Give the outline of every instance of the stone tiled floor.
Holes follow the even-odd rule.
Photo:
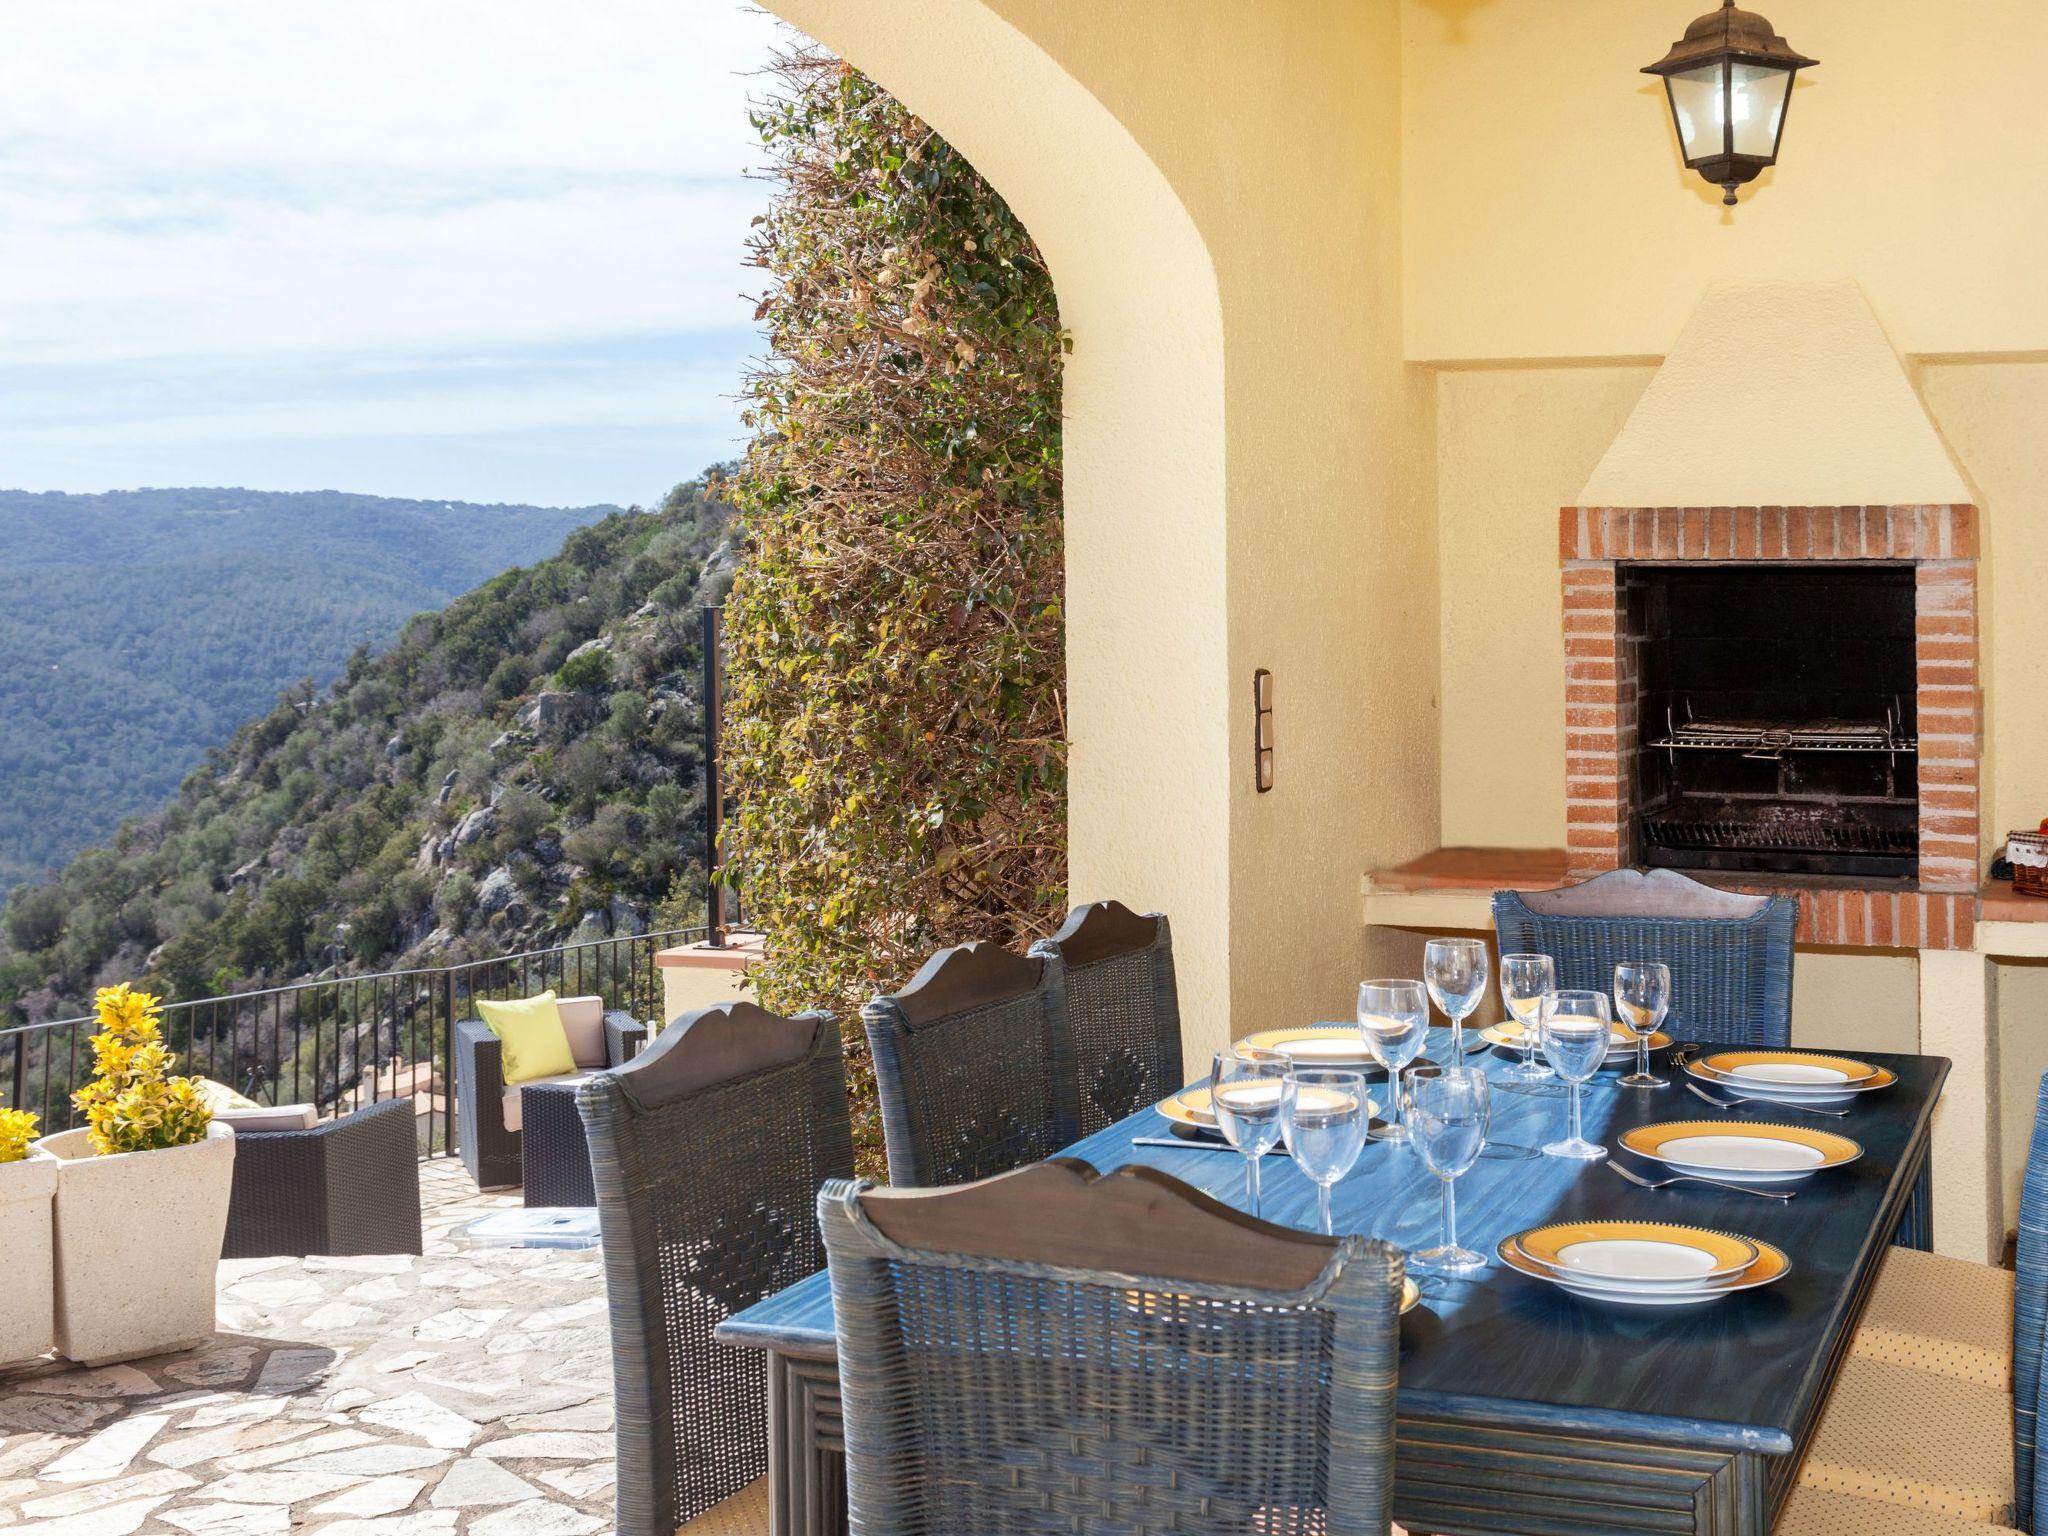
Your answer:
[[[457,1161],[422,1166],[426,1256],[228,1261],[219,1268],[219,1335],[207,1348],[90,1371],[48,1365],[0,1374],[0,1532],[7,1536],[126,1536],[136,1532],[207,1536],[587,1536],[612,1528],[613,1454],[609,1347],[600,1252],[469,1248],[459,1230],[478,1214],[518,1203],[518,1194],[479,1196]]]

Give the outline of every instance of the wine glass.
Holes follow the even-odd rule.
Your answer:
[[[1457,1244],[1454,1182],[1470,1168],[1484,1145],[1490,1109],[1490,1088],[1482,1070],[1453,1064],[1436,1075],[1417,1080],[1409,1090],[1407,1107],[1410,1130],[1425,1165],[1440,1181],[1441,1241],[1437,1246],[1414,1253],[1409,1259],[1410,1269],[1454,1278],[1471,1275],[1487,1266],[1484,1255]]]
[[[1505,1070],[1502,1077],[1510,1083],[1525,1084],[1549,1083],[1555,1076],[1554,1070],[1538,1061],[1542,1004],[1544,996],[1556,990],[1555,964],[1551,956],[1534,954],[1502,955],[1500,962],[1500,988],[1505,1009],[1521,1029],[1520,1042],[1525,1052],[1524,1060]]]
[[[1488,978],[1488,956],[1483,940],[1468,938],[1438,938],[1427,942],[1424,960],[1425,978],[1430,997],[1449,1020],[1452,1033],[1451,1053],[1453,1064],[1463,1056],[1463,1022],[1477,1007],[1484,994]]]
[[[1671,999],[1671,979],[1668,967],[1660,962],[1628,961],[1615,966],[1613,978],[1613,1002],[1616,1014],[1630,1029],[1637,1046],[1637,1063],[1635,1071],[1618,1079],[1620,1085],[1643,1088],[1663,1088],[1669,1082],[1649,1072],[1649,1043],[1651,1035],[1660,1027],[1669,1010]]]
[[[1546,996],[1541,1017],[1541,1042],[1544,1056],[1570,1086],[1569,1137],[1543,1147],[1544,1155],[1581,1160],[1597,1160],[1607,1157],[1606,1147],[1588,1141],[1581,1135],[1581,1096],[1583,1084],[1594,1076],[1604,1060],[1612,1036],[1608,994],[1594,991],[1558,990]]]
[[[1389,1123],[1370,1131],[1374,1140],[1397,1142],[1409,1140],[1409,1130],[1401,1121],[1401,1072],[1418,1057],[1426,1039],[1429,1007],[1424,984],[1417,980],[1389,979],[1363,982],[1359,988],[1358,1017],[1362,1038],[1373,1059],[1389,1073]]]
[[[1295,1068],[1289,1071],[1283,1088],[1281,1120],[1289,1153],[1298,1169],[1317,1186],[1320,1229],[1326,1235],[1332,1235],[1331,1188],[1353,1168],[1365,1144],[1370,1116],[1363,1073],[1353,1070]]]
[[[1211,1105],[1225,1138],[1247,1158],[1247,1198],[1251,1214],[1258,1217],[1261,1207],[1261,1160],[1279,1141],[1282,1129],[1281,1106],[1288,1066],[1285,1058],[1275,1053],[1240,1047],[1215,1052],[1211,1076]]]

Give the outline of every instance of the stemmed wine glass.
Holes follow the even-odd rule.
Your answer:
[[[1671,1000],[1671,976],[1665,963],[1629,961],[1616,965],[1613,976],[1613,1002],[1617,1016],[1627,1025],[1637,1043],[1637,1070],[1618,1079],[1620,1085],[1643,1088],[1663,1088],[1669,1082],[1649,1072],[1649,1040],[1667,1016]]]
[[[1300,1171],[1317,1186],[1320,1227],[1324,1235],[1332,1235],[1331,1190],[1355,1165],[1365,1143],[1370,1118],[1363,1074],[1352,1070],[1295,1068],[1290,1069],[1283,1088],[1281,1119],[1289,1154]]]
[[[1373,1139],[1391,1142],[1408,1141],[1410,1130],[1400,1121],[1401,1073],[1419,1055],[1426,1038],[1429,1006],[1423,982],[1413,980],[1389,979],[1363,982],[1359,987],[1358,1016],[1362,1038],[1373,1059],[1389,1073],[1389,1123],[1370,1132]]]
[[[1463,1057],[1463,1020],[1476,1009],[1485,992],[1488,978],[1488,956],[1483,940],[1467,938],[1440,938],[1427,941],[1424,960],[1425,978],[1430,997],[1449,1020],[1452,1033],[1451,1059],[1454,1064]]]
[[[1525,1051],[1524,1059],[1501,1074],[1508,1083],[1529,1085],[1548,1083],[1556,1076],[1553,1070],[1537,1061],[1543,998],[1556,990],[1555,964],[1551,956],[1536,954],[1502,955],[1500,962],[1500,988],[1505,1009],[1521,1029],[1520,1043]]]
[[[1233,1048],[1215,1052],[1211,1076],[1211,1106],[1225,1138],[1247,1158],[1247,1197],[1251,1215],[1259,1216],[1261,1208],[1261,1159],[1276,1146],[1282,1132],[1281,1107],[1288,1067],[1286,1059],[1275,1053],[1244,1048]]]
[[[1582,1160],[1597,1160],[1607,1157],[1606,1147],[1587,1141],[1581,1133],[1581,1096],[1583,1084],[1594,1076],[1604,1060],[1612,1036],[1608,994],[1593,991],[1557,990],[1546,996],[1541,1017],[1541,1042],[1544,1056],[1570,1086],[1569,1137],[1545,1146],[1541,1151],[1548,1156]]]
[[[1470,1168],[1484,1145],[1490,1110],[1490,1091],[1487,1078],[1479,1069],[1452,1065],[1432,1077],[1418,1079],[1409,1090],[1407,1109],[1414,1143],[1425,1164],[1441,1183],[1441,1241],[1437,1246],[1409,1255],[1410,1269],[1454,1278],[1471,1275],[1487,1266],[1484,1255],[1457,1244],[1454,1182]]]

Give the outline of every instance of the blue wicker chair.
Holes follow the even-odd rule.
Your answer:
[[[1500,952],[1550,954],[1562,988],[1611,991],[1614,965],[1629,960],[1662,961],[1671,969],[1673,994],[1669,1026],[1686,1039],[1717,1044],[1778,1047],[1789,1045],[1797,903],[1789,897],[1748,896],[1722,891],[1668,870],[1619,870],[1555,892],[1495,892],[1492,905]]]
[[[943,950],[931,957],[902,991],[873,999],[861,1012],[873,1057],[891,1184],[908,1187],[956,1184],[983,1178],[1050,1156],[1079,1138],[1079,1108],[1071,1038],[1065,1015],[1062,964],[1051,955],[1018,956],[992,943],[977,942]]]
[[[817,1271],[825,1261],[815,1219],[819,1185],[852,1173],[853,1153],[839,1033],[829,1014],[784,1018],[738,1001],[680,1016],[630,1065],[585,1079],[576,1090],[587,1134],[603,1242],[616,1397],[617,1529],[621,1536],[663,1536],[761,1478],[768,1469],[765,1370],[761,1353],[712,1342],[713,1329],[733,1313]]]
[[[1908,1249],[1890,1249],[1778,1530],[1784,1536],[1835,1531],[1945,1533],[1971,1520],[1976,1531],[2038,1530],[2048,1506],[2048,1469],[2036,1452],[2043,1386],[2044,1317],[2048,1317],[2048,1076],[2043,1076],[2022,1193],[2017,1276],[1993,1267]]]
[[[1112,899],[1075,908],[1054,935],[1033,945],[1031,953],[1057,956],[1064,966],[1066,1015],[1072,1036],[1082,1135],[1095,1132],[1178,1090],[1184,1084],[1182,1046],[1170,930],[1164,914],[1139,915]]]
[[[1402,1254],[1387,1243],[1355,1236],[1333,1239],[1267,1225],[1221,1205],[1157,1170],[1131,1165],[1099,1179],[1085,1164],[1059,1159],[960,1189],[919,1192],[832,1183],[818,1197],[836,1315],[851,1530],[876,1536],[1007,1536],[1061,1531],[1290,1536],[1383,1536],[1389,1530]]]

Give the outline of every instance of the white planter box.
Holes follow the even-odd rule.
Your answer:
[[[145,1152],[94,1156],[84,1129],[53,1134],[35,1144],[58,1159],[55,1211],[55,1346],[58,1353],[81,1364],[96,1365],[194,1347],[214,1333],[216,1275],[231,1195],[234,1142],[232,1130],[216,1123],[203,1143]]]
[[[27,1159],[0,1164],[0,1367],[32,1360],[50,1352],[54,1343],[53,1200],[57,1184],[58,1159],[32,1146]]]

